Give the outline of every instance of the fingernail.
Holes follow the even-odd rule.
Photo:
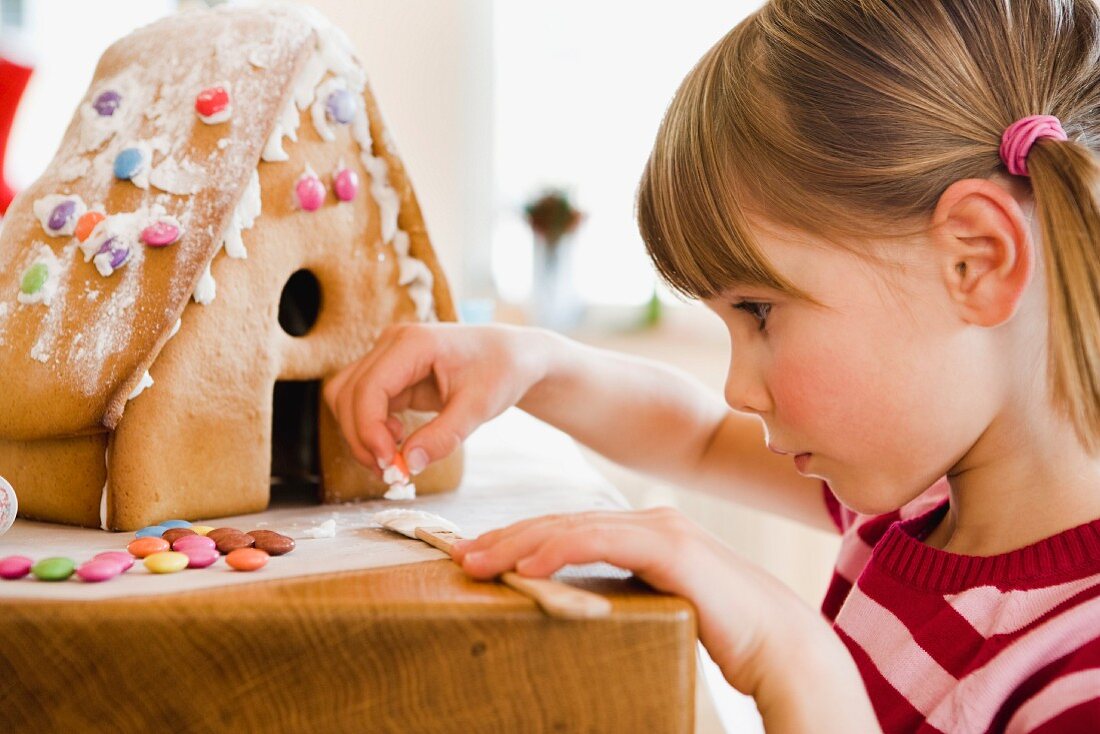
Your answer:
[[[460,551],[466,548],[470,545],[472,541],[468,540],[460,540],[456,541],[451,545],[454,550]]]
[[[464,561],[475,563],[475,564],[480,562],[485,558],[485,553],[481,551],[469,554],[465,556]]]
[[[428,457],[425,450],[419,447],[411,450],[406,456],[406,462],[411,474],[418,474],[428,465]]]
[[[387,461],[380,457],[377,457],[377,463],[380,469],[384,471],[386,469],[390,467],[390,462]]]

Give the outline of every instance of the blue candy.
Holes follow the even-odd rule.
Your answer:
[[[144,165],[144,157],[141,150],[137,148],[126,148],[119,153],[116,158],[114,164],[114,174],[118,179],[127,180],[131,179],[140,172]]]
[[[150,537],[161,537],[162,534],[170,528],[160,525],[154,525],[152,526],[148,526],[139,530],[135,534],[135,538]]]
[[[354,119],[356,108],[354,96],[348,90],[336,90],[329,95],[326,101],[326,111],[329,118],[340,124],[348,124]]]
[[[192,523],[184,520],[173,519],[161,522],[159,525],[166,528],[186,528],[191,527]]]

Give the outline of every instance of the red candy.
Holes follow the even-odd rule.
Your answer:
[[[172,244],[178,240],[180,235],[179,227],[170,221],[161,220],[144,228],[141,234],[141,238],[142,242],[151,247],[163,247]]]
[[[350,169],[342,168],[335,173],[333,183],[334,192],[339,200],[344,201],[351,201],[356,197],[359,187],[359,178],[356,172]]]
[[[93,560],[98,560],[105,559],[112,560],[118,563],[122,566],[122,571],[128,570],[132,567],[134,559],[130,553],[119,551],[107,551],[96,554]]]
[[[195,106],[196,112],[203,117],[212,117],[222,112],[228,108],[230,100],[228,92],[224,87],[218,86],[203,89],[196,98]]]

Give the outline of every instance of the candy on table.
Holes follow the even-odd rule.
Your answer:
[[[122,571],[127,571],[133,566],[134,556],[128,552],[120,551],[107,551],[96,554],[92,560],[105,559],[110,559],[119,563],[122,567]]]
[[[135,538],[152,537],[162,537],[164,532],[171,528],[158,524],[145,527],[139,530],[135,534]]]
[[[65,557],[50,557],[38,561],[31,566],[31,573],[38,579],[44,581],[60,581],[68,579],[73,573],[75,569],[75,563],[72,559]]]
[[[250,531],[246,534],[254,538],[254,547],[267,553],[271,556],[280,556],[288,553],[295,549],[296,543],[292,538],[274,531],[261,529]]]
[[[106,218],[105,214],[101,212],[92,210],[85,213],[78,219],[74,233],[79,242],[85,242],[98,224]]]
[[[329,94],[325,103],[326,116],[331,120],[339,124],[347,124],[353,121],[356,111],[356,101],[354,95],[346,89],[337,89]]]
[[[131,180],[141,172],[146,165],[145,156],[142,150],[136,147],[130,147],[124,149],[118,153],[115,159],[113,168],[115,177],[121,180]]]
[[[216,529],[212,526],[202,525],[192,525],[190,529],[199,535],[206,536],[213,530]]]
[[[205,568],[213,564],[220,556],[219,552],[213,548],[197,547],[188,547],[179,551],[189,558],[188,568]]]
[[[134,556],[140,558],[145,558],[152,554],[169,550],[170,544],[161,537],[147,536],[135,539],[127,545],[127,550]]]
[[[172,244],[179,240],[181,230],[178,222],[170,218],[165,218],[145,227],[142,231],[140,237],[143,243],[151,247],[164,247]]]
[[[226,555],[236,549],[253,547],[255,541],[253,537],[239,531],[235,534],[227,534],[219,536],[216,542],[216,547],[220,554]]]
[[[352,201],[356,196],[359,189],[359,179],[358,175],[355,171],[348,168],[341,167],[335,172],[333,180],[333,188],[337,198],[341,201]]]
[[[196,97],[195,110],[201,120],[207,124],[218,124],[229,119],[231,111],[229,91],[222,85],[215,85],[202,90]]]
[[[161,574],[178,572],[188,567],[190,560],[186,554],[173,551],[161,551],[145,557],[144,562],[145,567],[151,572]]]
[[[190,528],[169,528],[160,536],[170,544],[174,544],[178,540],[184,537],[198,535]]]
[[[295,185],[295,194],[298,205],[304,211],[315,211],[323,205],[326,193],[324,185],[316,174],[308,166],[306,171],[300,176]]]
[[[170,529],[189,528],[193,524],[188,521],[177,519],[164,520],[156,524]]]
[[[239,548],[230,552],[226,557],[226,563],[235,570],[242,571],[254,571],[263,567],[267,562],[269,558],[269,554],[261,550],[253,548]]]
[[[100,116],[108,117],[113,115],[119,106],[121,101],[121,97],[115,90],[106,90],[97,96],[92,104],[93,107]]]
[[[76,575],[82,580],[86,582],[100,582],[108,580],[117,576],[123,572],[124,568],[122,564],[118,561],[110,558],[97,558],[83,564],[76,569]]]
[[[16,555],[5,557],[0,560],[0,578],[11,580],[19,579],[25,577],[31,570],[33,563],[32,559],[25,556]]]
[[[203,548],[214,549],[216,545],[215,541],[210,538],[192,533],[190,535],[179,538],[172,542],[172,549],[176,551],[183,552],[190,548]]]

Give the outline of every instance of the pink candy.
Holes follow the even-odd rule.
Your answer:
[[[127,571],[133,566],[134,558],[130,553],[122,551],[107,551],[99,553],[94,556],[93,560],[102,560],[100,559],[114,560],[122,566],[122,571]]]
[[[316,175],[306,174],[298,179],[295,187],[295,191],[300,208],[306,211],[314,211],[320,208],[324,201],[326,193],[324,185]]]
[[[335,173],[333,183],[334,192],[339,200],[344,201],[351,201],[356,197],[359,187],[359,178],[356,172],[350,169],[342,168]]]
[[[144,228],[141,234],[141,240],[147,245],[153,247],[162,247],[172,244],[178,240],[180,235],[180,230],[178,226],[171,222],[161,220]]]
[[[81,565],[76,571],[76,575],[85,582],[100,582],[112,579],[122,573],[125,569],[121,561],[111,558],[96,558]]]
[[[4,558],[0,559],[0,578],[11,580],[23,578],[29,573],[33,563],[32,559],[25,556],[9,556]]]
[[[209,537],[198,535],[189,535],[178,538],[172,545],[172,550],[179,552],[185,552],[189,549],[200,548],[212,549],[216,547],[215,541]]]
[[[208,548],[195,545],[191,545],[180,551],[189,558],[188,568],[205,568],[211,565],[220,557],[220,553],[214,548]]]

